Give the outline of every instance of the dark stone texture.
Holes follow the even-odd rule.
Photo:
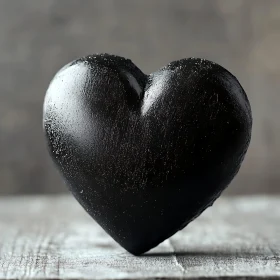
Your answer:
[[[141,254],[157,245],[185,226],[215,201],[237,173],[243,160],[251,139],[252,120],[250,104],[242,87],[234,76],[217,64],[203,59],[192,58],[171,62],[165,67],[149,75],[143,74],[130,60],[114,55],[102,54],[89,56],[76,60],[62,68],[54,77],[47,91],[44,105],[43,122],[51,156],[65,178],[72,193],[91,216],[121,245],[133,254]]]

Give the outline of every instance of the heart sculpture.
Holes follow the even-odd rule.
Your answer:
[[[151,75],[144,75],[130,60],[113,55],[101,54],[82,58],[68,64],[56,74],[47,91],[44,103],[44,127],[50,153],[54,161],[66,180],[72,193],[88,213],[125,249],[135,255],[141,254],[154,247],[184,227],[213,203],[238,172],[250,142],[252,125],[252,119],[250,105],[244,90],[234,76],[218,64],[203,59],[191,58],[172,62]]]

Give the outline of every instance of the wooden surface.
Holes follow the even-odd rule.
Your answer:
[[[220,198],[213,206],[186,228],[145,255],[138,257],[130,255],[117,245],[84,211],[71,196],[42,197],[38,196],[30,197],[0,198],[0,279],[150,279],[272,279],[280,279],[280,197],[248,197]]]

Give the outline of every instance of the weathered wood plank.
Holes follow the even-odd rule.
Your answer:
[[[166,279],[225,279],[229,278],[238,279],[280,279],[280,197],[252,197],[222,198],[217,201],[215,205],[192,223],[188,227],[143,256],[137,257],[128,254],[113,241],[84,211],[71,196],[57,196],[49,197],[34,196],[28,197],[0,198],[0,279],[149,279],[161,278]]]

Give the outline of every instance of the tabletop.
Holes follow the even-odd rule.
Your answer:
[[[71,196],[18,196],[0,198],[0,279],[128,279],[234,279],[280,279],[280,196],[222,197],[210,208],[184,229],[142,256],[134,256],[128,253],[123,249],[97,225]]]

